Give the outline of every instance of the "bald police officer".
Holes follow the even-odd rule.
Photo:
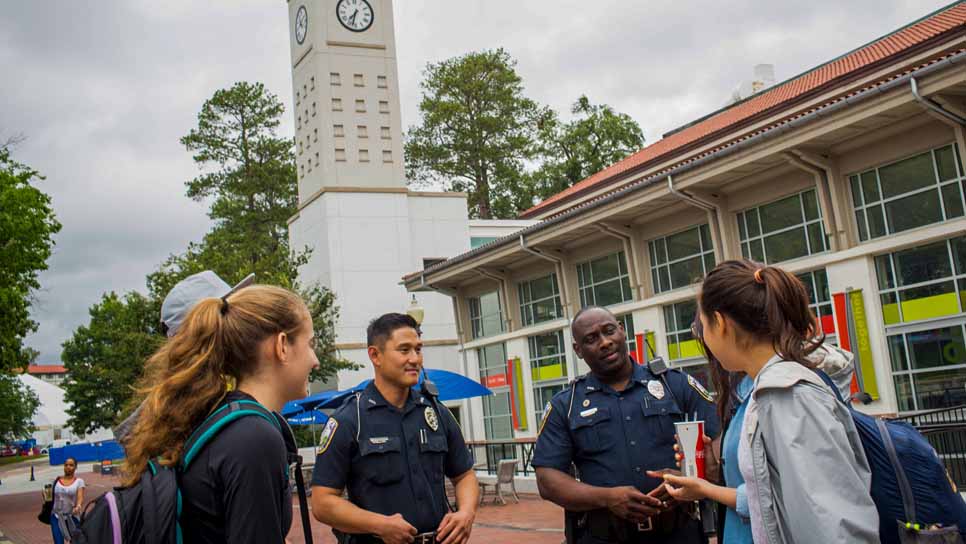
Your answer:
[[[590,368],[590,373],[573,381],[570,387],[554,396],[545,410],[532,462],[541,496],[565,508],[577,521],[569,526],[568,542],[584,544],[607,542],[636,543],[702,543],[706,541],[702,527],[694,512],[694,504],[678,504],[665,492],[659,471],[674,468],[674,423],[694,414],[705,421],[706,434],[714,438],[718,432],[718,423],[711,397],[696,380],[677,370],[651,372],[650,367],[636,364],[628,353],[625,331],[612,313],[600,307],[589,307],[578,313],[572,322],[573,350]],[[576,467],[579,481],[570,475],[571,464]]]
[[[468,540],[479,500],[479,489],[469,453],[455,418],[425,389],[415,390],[422,367],[422,346],[417,323],[408,315],[386,314],[371,322],[367,332],[368,354],[374,368],[375,379],[360,393],[351,397],[333,414],[322,433],[313,476],[312,512],[318,520],[332,527],[342,544],[371,542],[431,544],[462,544]],[[446,476],[454,483],[458,511],[450,512],[444,485]],[[341,497],[344,488],[348,488],[348,500]]]

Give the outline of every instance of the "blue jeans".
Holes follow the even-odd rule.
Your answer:
[[[69,535],[63,535],[61,528],[61,522],[60,515],[56,513],[51,513],[51,526],[53,542],[55,544],[64,544],[65,542],[69,542]],[[67,526],[76,526],[80,520],[74,516],[70,516],[70,520],[65,520]]]

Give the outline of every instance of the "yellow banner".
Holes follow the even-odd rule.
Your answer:
[[[878,390],[875,370],[871,348],[868,323],[861,290],[853,290],[848,293],[852,314],[855,336],[852,340],[851,345],[853,351],[859,357],[862,380],[862,390],[868,393],[875,400],[880,399]]]

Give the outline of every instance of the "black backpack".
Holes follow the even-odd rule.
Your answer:
[[[182,502],[177,475],[186,471],[190,464],[218,432],[237,419],[251,416],[260,417],[270,422],[282,433],[288,452],[288,463],[294,463],[302,524],[306,544],[313,544],[304,481],[301,469],[302,459],[298,454],[291,428],[262,405],[249,399],[229,402],[211,414],[192,434],[184,445],[184,456],[176,469],[162,466],[155,461],[150,461],[139,482],[131,487],[115,487],[87,505],[78,526],[71,534],[72,541],[79,544],[182,544],[180,520]]]

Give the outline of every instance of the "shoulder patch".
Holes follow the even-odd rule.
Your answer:
[[[337,420],[333,417],[330,417],[323,430],[320,437],[318,455],[323,454],[331,443],[335,433],[339,425]]]
[[[542,432],[545,425],[548,420],[552,410],[552,402],[548,401],[545,408],[538,430],[538,437]]]
[[[689,385],[703,398],[709,402],[714,402],[713,396],[703,387],[699,381],[692,376],[688,374],[687,378]]]

